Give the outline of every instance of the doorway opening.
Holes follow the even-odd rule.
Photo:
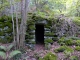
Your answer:
[[[35,30],[35,38],[36,44],[44,44],[44,24],[35,24],[36,29]]]

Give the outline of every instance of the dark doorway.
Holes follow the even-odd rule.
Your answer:
[[[44,24],[35,24],[36,29],[35,32],[35,36],[36,44],[44,44]]]

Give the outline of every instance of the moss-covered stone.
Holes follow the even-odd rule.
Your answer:
[[[0,43],[8,43],[12,42],[13,38],[11,37],[13,37],[12,32],[12,22],[11,17],[7,16],[4,16],[0,17]]]
[[[44,25],[44,28],[47,28],[51,30],[49,31],[50,33],[47,33],[47,35],[44,31],[45,34],[43,35],[52,36],[54,34],[52,33],[51,33],[52,19],[54,18],[46,18],[39,15],[34,14],[30,13],[28,14],[27,27],[27,31],[28,35],[26,35],[26,39],[32,39],[32,35],[35,35],[35,31],[34,33],[30,31],[32,31],[36,29],[35,26],[36,22],[38,24],[39,23],[43,23]],[[43,21],[47,21],[44,23],[43,22]],[[46,30],[45,29],[45,31],[46,31]],[[30,36],[31,36],[31,37],[30,38]],[[33,38],[34,38],[34,37],[33,36]]]

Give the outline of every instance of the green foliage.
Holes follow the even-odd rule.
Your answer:
[[[63,38],[59,39],[58,43],[61,45],[69,45],[67,46],[73,45],[73,40],[70,38],[61,37]]]
[[[46,54],[43,58],[43,60],[57,60],[57,56],[50,52]]]
[[[35,30],[35,26],[33,25],[29,25],[28,28],[29,26],[29,30]]]
[[[11,44],[13,45],[9,45],[7,48],[4,46],[0,46],[0,52],[2,50],[6,52],[6,51],[10,51],[13,47],[15,45]]]
[[[2,51],[0,51],[0,57],[1,55],[2,59],[6,59],[7,57],[6,58],[6,53]]]
[[[49,50],[51,46],[52,43],[53,45],[53,40],[51,39],[45,39],[44,41],[45,45],[45,49]]]
[[[59,53],[60,52],[64,52],[66,50],[65,46],[62,46],[54,50],[54,52]]]
[[[63,37],[59,39],[58,42],[59,43],[64,42],[65,38],[66,37]]]
[[[28,21],[27,19],[27,24],[30,25],[34,25],[35,22],[34,21],[29,19]],[[31,18],[31,17],[30,16],[30,18]]]
[[[59,39],[58,42],[60,45],[65,45],[64,40],[65,42],[65,37],[63,37]]]
[[[43,60],[43,58],[39,58],[38,60]]]
[[[69,39],[76,40],[80,40],[80,38],[78,37],[69,37]]]
[[[10,59],[16,55],[18,54],[21,54],[21,52],[19,50],[14,50],[12,52],[8,53],[11,50],[11,48],[13,48],[13,45],[9,45],[9,47],[6,48],[5,46],[0,46],[0,49],[3,49],[4,51],[2,51],[2,50],[0,51],[0,55],[2,57],[2,59]],[[4,51],[6,51],[4,52]]]
[[[80,46],[80,40],[76,40],[74,43],[74,45],[79,46]]]
[[[73,52],[73,49],[69,48],[71,47],[66,46],[62,46],[58,48],[53,51],[57,53],[67,51]]]
[[[75,49],[75,50],[80,51],[80,46],[76,46]]]
[[[70,57],[71,53],[70,51],[66,51],[65,49],[64,53],[66,56],[66,58]]]
[[[27,35],[26,38],[29,39],[33,39],[35,37],[31,35]]]
[[[0,12],[2,12],[5,8],[6,7],[10,6],[9,2],[5,0],[1,0],[0,3]]]
[[[51,39],[47,39],[46,38],[45,43],[53,43],[53,40]]]
[[[13,36],[12,31],[12,24],[11,17],[7,16],[4,16],[0,17],[0,43],[9,43],[13,41],[13,37],[12,39]]]
[[[67,51],[71,53],[75,51],[74,50],[67,46],[65,48],[67,49],[64,51]]]
[[[49,30],[51,26],[47,25],[45,25],[45,28],[49,28]]]
[[[10,45],[6,48],[6,51],[9,51],[15,46],[12,44]]]
[[[52,32],[48,32],[48,33],[43,34],[46,36],[53,36],[53,33]]]
[[[0,51],[6,51],[6,48],[4,46],[0,46]]]
[[[9,58],[11,58],[18,54],[21,54],[21,52],[17,50],[12,51],[9,55]]]
[[[45,55],[43,59],[46,60],[57,60],[57,59],[56,55],[55,55],[50,52],[51,53],[47,53],[46,57]]]
[[[66,40],[64,41],[65,45],[70,45],[68,46],[73,45],[73,40]]]
[[[80,26],[80,17],[75,17],[73,21],[76,25]]]
[[[70,60],[79,60],[77,56],[72,56],[71,55]]]

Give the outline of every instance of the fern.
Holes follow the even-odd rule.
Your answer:
[[[6,53],[1,51],[0,52],[0,57],[1,55],[2,59],[6,59],[7,57],[6,58]]]
[[[2,46],[0,46],[0,50],[2,50],[6,51],[6,47]]]
[[[14,45],[8,45],[10,46],[6,48],[5,46],[0,46],[0,57],[2,57],[2,59],[6,59],[4,60],[9,59],[10,59],[16,55],[19,54],[21,54],[21,52],[17,50],[11,51],[13,52],[8,53]]]
[[[9,58],[11,58],[18,54],[21,54],[21,52],[17,50],[14,50],[16,51],[12,51],[9,55]]]
[[[9,45],[9,48],[8,46],[7,51],[10,51],[14,45]]]

